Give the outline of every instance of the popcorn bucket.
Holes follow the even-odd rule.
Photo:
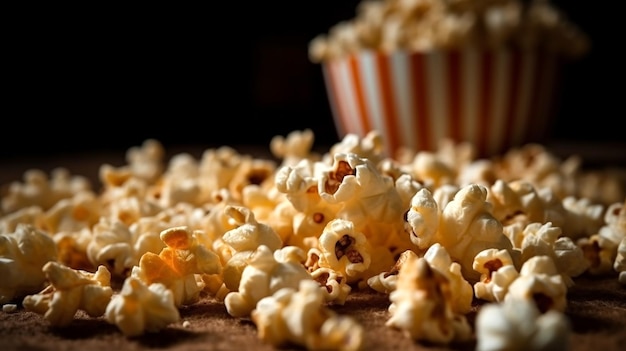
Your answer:
[[[554,54],[505,50],[487,51],[468,49],[461,51],[419,53],[399,51],[388,54],[375,51],[366,51],[340,59],[331,60],[322,64],[327,93],[338,135],[342,139],[348,132],[363,136],[372,130],[378,130],[383,137],[385,150],[390,156],[401,147],[407,147],[416,151],[438,149],[440,141],[445,138],[458,142],[471,142],[478,156],[492,156],[529,142],[538,142],[546,137],[555,114],[559,70],[558,57]]]

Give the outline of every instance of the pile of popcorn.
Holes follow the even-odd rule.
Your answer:
[[[413,340],[444,345],[474,339],[478,350],[511,349],[566,349],[570,327],[566,316],[567,292],[581,274],[613,276],[626,285],[626,191],[623,178],[600,170],[583,170],[578,156],[560,160],[538,144],[529,144],[492,159],[477,159],[472,145],[443,140],[438,151],[402,150],[392,157],[383,154],[381,135],[375,131],[362,138],[350,133],[324,153],[313,151],[314,133],[307,129],[273,137],[269,146],[272,157],[255,157],[228,146],[206,149],[199,159],[182,152],[166,160],[164,146],[154,138],[127,150],[125,166],[100,165],[98,190],[88,180],[59,167],[48,174],[36,169],[25,171],[22,180],[6,185],[0,201],[0,301],[6,313],[22,309],[40,314],[51,326],[68,327],[80,309],[91,317],[103,317],[128,337],[159,331],[181,320],[180,309],[208,298],[218,300],[232,317],[252,320],[260,340],[276,347],[295,344],[311,350],[358,350],[364,348],[365,331],[358,319],[334,311],[359,291],[389,295],[387,327],[397,329]],[[478,309],[475,322],[468,321],[467,314]]]
[[[337,23],[326,33],[320,34],[313,38],[309,44],[309,56],[312,61],[317,63],[346,56],[365,50],[377,50],[383,52],[391,52],[397,50],[406,50],[410,52],[426,52],[436,50],[451,50],[467,48],[499,49],[506,48],[536,51],[544,50],[570,57],[578,57],[586,53],[590,47],[590,41],[587,35],[570,21],[563,12],[552,5],[549,0],[363,0],[357,5],[355,18]]]

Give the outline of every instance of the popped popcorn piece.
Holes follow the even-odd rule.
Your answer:
[[[594,234],[589,237],[584,237],[577,240],[576,245],[582,250],[584,257],[588,264],[587,272],[592,275],[600,276],[614,273],[613,266],[617,253],[618,244],[598,234]]]
[[[306,256],[299,247],[286,247],[273,251],[267,245],[260,245],[248,259],[248,263],[243,270],[237,291],[232,291],[227,294],[224,300],[227,311],[232,317],[249,317],[251,312],[262,298],[270,296],[280,289],[286,287],[297,288],[301,280],[313,280],[311,276],[302,263]],[[321,288],[317,282],[317,289]]]
[[[417,246],[421,250],[425,250],[432,245],[439,223],[439,208],[437,203],[434,199],[431,192],[426,188],[422,188],[411,198],[411,205],[406,215],[406,229],[409,234],[411,242]]]
[[[131,276],[125,279],[123,286],[120,292],[113,297],[107,306],[104,316],[108,322],[117,326],[125,336],[130,337],[142,335],[147,332],[157,332],[165,328],[170,324],[180,320],[180,313],[175,303],[173,292],[164,285],[160,283],[154,283],[147,285],[139,279]]]
[[[319,236],[319,245],[320,255],[318,263],[320,267],[326,267],[340,272],[342,276],[346,277],[348,283],[352,283],[367,277],[364,274],[371,264],[371,246],[368,240],[363,233],[356,231],[353,221],[341,219],[332,219],[326,226],[323,233]]]
[[[67,232],[78,231],[85,228],[90,228],[97,223],[102,214],[100,204],[96,194],[91,191],[84,190],[74,194],[72,197],[65,198],[58,201],[45,212],[41,219],[39,226],[44,231],[55,234],[62,231]]]
[[[590,199],[586,198],[582,198],[578,199],[573,196],[567,196],[561,201],[565,210],[565,215],[566,219],[561,226],[564,234],[569,237],[575,240],[579,238],[591,235],[597,232],[604,223],[603,218],[605,207],[601,204],[592,203]]]
[[[530,350],[535,351],[570,350],[570,338],[571,330],[570,323],[566,315],[556,310],[550,310],[542,313],[532,301],[525,299],[507,299],[501,303],[491,303],[481,306],[477,314],[475,323],[476,339],[476,350],[480,351],[503,350]]]
[[[67,326],[72,322],[76,313],[79,309],[85,311],[90,317],[98,317],[104,314],[113,294],[110,284],[111,274],[105,266],[100,265],[95,273],[80,270],[76,270],[54,261],[50,261],[42,267],[42,271],[45,275],[49,285],[37,294],[25,296],[22,302],[25,309],[42,315],[52,326]]]
[[[598,229],[598,235],[618,245],[623,238],[626,237],[626,200],[623,202],[617,202],[610,205],[607,209],[604,216],[604,225]]]
[[[388,271],[384,271],[367,279],[367,283],[371,288],[379,292],[388,294],[393,291],[396,290],[399,271],[402,266],[407,260],[407,256],[413,256],[418,257],[417,253],[411,250],[404,250],[400,255],[394,265]]]
[[[318,193],[324,201],[333,204],[338,204],[343,207],[336,212],[336,217],[352,221],[357,230],[363,232],[372,244],[382,244],[389,239],[389,233],[402,233],[402,220],[405,210],[402,206],[402,200],[395,188],[393,179],[380,173],[369,159],[363,158],[353,153],[347,154],[335,154],[332,170],[324,172],[318,180]]]
[[[44,213],[43,209],[39,206],[31,206],[25,207],[0,217],[0,234],[11,233],[15,231],[18,224],[29,224],[35,227],[39,227],[39,223],[41,222]]]
[[[267,246],[273,251],[279,249],[283,244],[281,239],[271,226],[257,221],[253,212],[245,206],[234,206],[230,205],[225,207],[224,212],[229,217],[230,222],[236,226],[236,227],[226,232],[222,235],[222,240],[233,248],[236,252],[255,250],[258,246],[263,245]]]
[[[0,303],[8,303],[41,290],[44,285],[46,278],[42,269],[47,262],[57,260],[57,251],[55,243],[52,237],[30,224],[18,223],[14,232],[4,234],[0,234],[0,280]]]
[[[92,239],[87,246],[86,253],[89,260],[94,266],[105,265],[110,272],[116,277],[121,278],[125,278],[137,263],[133,250],[134,243],[132,239],[132,235],[127,225],[115,218],[111,219],[107,217],[100,217],[99,222],[94,225],[92,229]]]
[[[308,350],[330,350],[353,351],[362,349],[365,329],[352,317],[340,315],[324,306],[325,297],[316,282],[309,280],[303,280],[295,287],[285,287],[278,290],[270,296],[265,297],[258,301],[251,313],[251,318],[256,326],[259,339],[276,347],[288,345],[298,345]]]
[[[279,135],[274,136],[270,141],[269,147],[272,155],[282,160],[282,166],[288,166],[295,165],[304,159],[318,160],[321,157],[311,152],[314,142],[314,134],[312,130],[307,128],[303,130],[298,130],[290,132],[286,137]]]
[[[3,304],[2,307],[2,311],[5,313],[13,313],[17,312],[18,308],[18,305],[16,304]]]
[[[460,263],[463,276],[472,284],[476,283],[480,278],[480,274],[472,268],[475,256],[481,251],[488,248],[507,249],[516,262],[518,254],[513,251],[512,243],[504,233],[502,224],[491,214],[491,204],[486,201],[487,195],[487,188],[477,184],[470,184],[460,189],[455,195],[454,199],[446,205],[440,215],[438,231],[433,239],[447,249],[453,260]]]
[[[411,255],[407,255],[405,261],[400,268],[396,289],[388,295],[391,302],[389,307],[390,317],[386,322],[386,326],[399,329],[414,340],[430,342],[438,344],[448,344],[452,342],[468,340],[472,335],[471,327],[464,315],[454,313],[451,301],[452,289],[449,279],[437,269],[432,268],[426,259]]]
[[[485,249],[477,254],[473,263],[473,269],[481,274],[479,281],[474,284],[474,294],[477,298],[492,302],[502,302],[508,291],[510,285],[519,275],[519,274],[509,253],[507,250],[491,249]]]
[[[452,311],[456,314],[466,314],[471,310],[473,297],[474,293],[471,285],[463,276],[461,272],[461,267],[459,263],[453,262],[447,250],[440,243],[435,243],[426,251],[423,257],[427,260],[430,266],[441,273],[447,278],[451,293],[449,297]]]
[[[332,164],[334,160],[334,155],[343,154],[355,154],[362,158],[368,159],[376,166],[384,157],[383,151],[384,147],[382,135],[378,130],[371,130],[363,137],[359,137],[358,135],[349,133],[344,136],[340,141],[332,146],[327,154],[323,158],[324,163]]]
[[[617,271],[619,275],[618,280],[621,284],[626,284],[626,237],[623,237],[619,245],[617,250],[617,254],[614,262],[614,266],[615,271]]]
[[[150,252],[145,253],[141,258],[138,266],[132,267],[131,276],[138,278],[147,285],[160,283],[172,291],[176,307],[192,304],[198,301],[200,297],[200,293],[204,287],[202,275],[220,274],[222,270],[221,260],[217,254],[205,246],[199,243],[196,232],[187,226],[169,228],[161,232],[160,237],[166,246],[157,254]]]
[[[544,313],[549,310],[555,310],[563,313],[567,304],[567,286],[562,276],[558,271],[551,257],[543,255],[532,257],[525,261],[521,268],[519,276],[509,285],[508,292],[505,297],[505,301],[508,299],[525,299],[534,302],[541,313]]]
[[[561,228],[552,226],[551,221],[543,224],[539,223],[531,223],[526,226],[523,231],[523,238],[521,244],[521,262],[523,263],[531,257],[541,255],[548,256],[552,258],[558,270],[563,276],[564,281],[568,287],[573,286],[574,282],[572,278],[578,276],[586,271],[590,266],[589,262],[585,258],[583,250],[569,237],[562,236]]]

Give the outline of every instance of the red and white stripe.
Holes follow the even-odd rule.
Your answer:
[[[513,52],[504,50],[489,52],[468,49],[464,51],[421,53],[395,52],[391,54],[369,51],[323,64],[324,74],[329,100],[339,136],[343,138],[348,132],[363,136],[369,131],[377,128],[383,136],[386,149],[390,153],[402,145],[417,150],[436,150],[442,138],[472,142],[480,155],[492,155],[544,136],[553,111],[558,69],[556,57],[528,52]]]

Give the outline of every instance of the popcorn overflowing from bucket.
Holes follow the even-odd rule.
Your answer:
[[[363,1],[357,8],[357,16],[352,20],[339,23],[330,29],[329,33],[318,35],[309,44],[309,57],[314,62],[321,63],[330,105],[339,138],[351,133],[363,136],[375,129],[385,138],[385,151],[391,156],[402,147],[418,150],[436,150],[443,139],[472,143],[481,156],[491,156],[528,142],[541,141],[548,135],[558,108],[558,96],[562,59],[582,56],[590,47],[588,38],[547,1],[524,2],[513,0],[492,1],[386,0],[382,1]]]

